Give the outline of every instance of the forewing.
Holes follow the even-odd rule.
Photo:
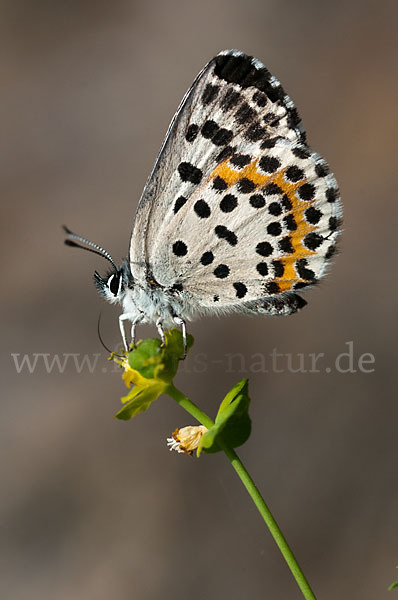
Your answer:
[[[157,162],[140,201],[131,246],[132,272],[137,275],[136,263],[147,264],[150,272],[138,270],[141,280],[149,276],[165,287],[178,286],[206,309],[246,305],[253,307],[258,299],[284,297],[297,289],[313,283],[322,276],[334,249],[339,226],[340,208],[336,183],[323,159],[307,147],[296,109],[278,82],[260,62],[237,51],[227,51],[220,54],[206,66],[185,97],[171,125]]]

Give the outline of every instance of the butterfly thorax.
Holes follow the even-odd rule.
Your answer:
[[[155,324],[158,320],[166,327],[171,327],[175,324],[174,318],[179,317],[185,320],[191,320],[194,316],[195,311],[194,307],[183,292],[177,289],[169,288],[165,288],[153,282],[142,284],[135,282],[125,288],[121,301],[123,306],[124,313],[131,314],[130,320],[140,316],[143,323]]]

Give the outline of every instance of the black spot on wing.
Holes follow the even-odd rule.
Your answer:
[[[269,213],[273,216],[280,216],[282,213],[282,208],[279,202],[272,202],[268,207],[268,209]]]
[[[289,231],[293,231],[297,230],[297,224],[293,215],[291,214],[290,214],[285,217],[284,218],[284,222],[286,227]]]
[[[303,179],[304,179],[304,171],[301,169],[294,165],[289,167],[286,171],[285,175],[288,180],[295,183]]]
[[[271,255],[273,251],[273,249],[270,243],[268,242],[261,242],[257,244],[256,248],[256,252],[261,256],[267,257]]]
[[[212,120],[207,120],[202,127],[201,132],[202,136],[206,138],[207,139],[211,139],[219,130],[219,126]]]
[[[300,198],[301,199],[305,201],[310,201],[314,199],[316,190],[314,185],[310,183],[305,183],[299,187],[297,191]]]
[[[209,83],[210,84],[207,84],[202,96],[202,100],[204,105],[207,105],[211,103],[217,96],[219,90],[219,86],[213,85]]]
[[[238,203],[237,200],[236,196],[235,196],[231,194],[227,194],[221,201],[220,204],[220,208],[222,212],[227,213],[231,212],[236,208]]]
[[[254,119],[256,115],[256,112],[245,102],[241,104],[235,115],[235,119],[236,119],[238,123],[243,125],[246,124]]]
[[[214,120],[208,119],[203,125],[201,129],[201,135],[206,139],[210,139],[217,146],[221,146],[229,144],[233,137],[233,132],[224,128],[220,128],[218,124]]]
[[[256,265],[256,268],[259,274],[264,277],[268,275],[268,266],[266,262],[261,262]]]
[[[275,260],[271,262],[274,269],[274,273],[276,277],[282,277],[284,273],[284,266],[281,260]]]
[[[269,183],[264,189],[264,193],[267,195],[282,195],[283,193],[283,191],[277,184],[273,183]]]
[[[290,211],[292,208],[292,204],[287,194],[284,194],[282,198],[281,204],[286,211]]]
[[[260,167],[262,171],[268,174],[268,173],[272,173],[278,170],[281,165],[281,164],[280,160],[276,157],[270,156],[265,156],[260,159],[259,164]]]
[[[247,178],[241,178],[237,183],[238,190],[243,194],[250,193],[255,190],[256,186],[254,182],[251,180]]]
[[[245,129],[244,136],[248,141],[256,142],[260,140],[266,136],[267,132],[267,130],[258,123],[253,123],[255,124],[250,125],[246,131]]]
[[[336,245],[331,245],[328,249],[325,255],[325,259],[328,260],[335,254],[337,249]]]
[[[316,208],[312,206],[305,210],[305,216],[307,221],[312,224],[317,224],[322,216],[322,212],[318,209],[316,209]]]
[[[196,202],[194,206],[194,210],[197,216],[201,218],[206,218],[210,217],[211,211],[209,206],[205,200],[201,199],[197,201]]]
[[[228,88],[225,93],[221,101],[221,107],[224,112],[226,112],[231,109],[238,106],[241,100],[241,96],[238,92],[231,88]]]
[[[181,196],[175,201],[174,208],[174,213],[177,213],[183,205],[187,202],[187,198],[182,196]]]
[[[294,253],[294,249],[292,245],[291,240],[289,236],[285,236],[285,237],[281,239],[278,243],[279,248],[282,252],[290,254]]]
[[[223,264],[219,264],[214,270],[213,272],[215,276],[215,277],[220,278],[222,279],[227,277],[229,275],[230,271],[229,267],[227,265]]]
[[[329,229],[331,232],[335,231],[339,228],[340,224],[340,219],[334,216],[331,216],[329,219]]]
[[[260,107],[267,106],[268,99],[273,103],[277,103],[283,106],[286,110],[287,123],[289,128],[295,129],[298,133],[300,140],[305,143],[306,134],[299,127],[301,120],[296,108],[286,94],[282,86],[269,72],[264,66],[260,66],[259,62],[255,61],[251,56],[247,56],[242,53],[236,55],[227,53],[217,56],[215,60],[214,74],[228,83],[238,85],[243,88],[254,87],[258,90],[252,97],[253,101]],[[271,125],[278,125],[278,117]]]
[[[307,259],[303,259],[296,260],[296,269],[299,276],[303,279],[307,281],[311,281],[315,279],[315,274],[312,270],[307,268]]]
[[[266,203],[265,198],[260,194],[255,194],[251,196],[249,200],[250,204],[253,208],[259,209],[264,207]]]
[[[326,198],[329,203],[334,203],[337,199],[338,193],[336,189],[334,188],[330,188],[326,190]]]
[[[214,256],[212,252],[211,251],[207,251],[205,252],[204,252],[200,260],[201,264],[204,266],[206,266],[212,263],[214,259]]]
[[[212,140],[215,145],[220,146],[229,144],[233,137],[233,132],[224,128],[222,128],[218,130],[218,131],[214,136]]]
[[[198,125],[194,124],[192,124],[188,127],[185,138],[188,142],[192,142],[196,139],[199,129]]]
[[[227,228],[227,227],[220,225],[219,225],[215,227],[215,232],[216,234],[219,239],[224,239],[232,246],[236,246],[237,242],[237,237],[235,233]]]
[[[188,181],[195,184],[200,184],[202,177],[202,171],[190,163],[186,162],[181,162],[178,167],[178,171],[182,181],[186,182]]]
[[[242,53],[236,54],[229,53],[218,55],[215,59],[214,74],[220,79],[225,81],[230,84],[240,85],[243,88],[253,87],[257,89],[251,98],[261,109],[267,105],[268,99],[273,103],[278,103],[284,106],[287,112],[287,118],[288,126],[293,129],[297,129],[301,121],[296,109],[287,96],[281,85],[270,73],[264,66],[262,66],[251,57]],[[305,139],[305,133],[301,132],[300,137],[303,142]]]
[[[241,282],[235,282],[233,285],[236,291],[236,295],[238,298],[242,298],[246,295],[248,290],[247,289],[246,285]]]
[[[307,234],[304,239],[304,244],[309,250],[314,251],[321,245],[324,240],[324,238],[320,235],[315,232],[310,232],[312,233]]]
[[[223,179],[219,176],[218,176],[214,179],[213,184],[213,188],[218,191],[222,191],[226,190],[228,186],[225,180]]]
[[[253,96],[253,101],[260,107],[265,107],[267,103],[267,98],[265,94],[259,91],[257,91]]]
[[[268,149],[273,148],[276,144],[276,142],[280,139],[277,135],[277,137],[269,138],[264,140],[261,145],[261,149],[265,150]]]
[[[271,281],[267,283],[265,287],[267,293],[273,295],[271,294],[275,294],[279,293],[280,289],[278,284],[276,282],[272,281]]]
[[[292,149],[293,154],[298,158],[302,160],[306,160],[307,159],[311,156],[311,152],[310,151],[307,147],[303,145],[299,145]]]
[[[318,162],[315,166],[315,171],[318,176],[318,177],[322,178],[326,176],[330,172],[329,169],[328,165],[323,161],[322,162]]]
[[[226,160],[232,156],[235,150],[236,149],[230,146],[227,146],[217,155],[216,160],[217,164]]]
[[[181,257],[186,255],[188,251],[188,249],[186,245],[183,241],[179,240],[173,244],[173,252],[176,256]]]
[[[271,76],[268,70],[264,67],[256,67],[253,63],[253,57],[242,54],[236,55],[229,54],[219,55],[215,58],[215,67],[214,72],[219,78],[231,83],[237,84],[244,88],[252,86],[265,93],[273,103],[284,96],[284,92],[280,86],[273,86],[270,81]]]
[[[230,163],[234,166],[239,168],[240,169],[246,166],[250,163],[252,159],[250,155],[240,154],[241,153],[237,153],[232,156]]]
[[[270,223],[267,227],[267,232],[272,236],[278,236],[281,234],[282,230],[280,223],[277,221]]]

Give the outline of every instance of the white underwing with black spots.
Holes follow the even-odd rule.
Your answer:
[[[296,291],[314,284],[324,275],[335,250],[340,228],[342,212],[337,183],[326,162],[307,145],[305,133],[296,108],[278,81],[259,60],[234,49],[220,53],[206,65],[184,97],[171,123],[157,159],[141,196],[132,232],[128,258],[120,268],[114,265],[114,271],[106,278],[95,275],[97,287],[106,300],[120,303],[124,309],[119,321],[126,346],[123,321],[131,321],[133,336],[137,322],[156,323],[162,336],[162,328],[178,323],[185,329],[185,322],[202,315],[231,313],[281,315],[292,314],[307,304]],[[98,251],[99,247],[69,232],[69,239],[87,242]]]

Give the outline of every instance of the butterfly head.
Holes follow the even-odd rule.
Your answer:
[[[101,256],[111,263],[112,268],[103,279],[96,270],[94,273],[94,281],[98,291],[102,297],[104,299],[111,303],[122,303],[131,275],[126,261],[119,268],[115,263],[109,253],[100,246],[72,232],[65,226],[63,228],[67,235],[65,242],[68,246],[81,248]]]
[[[116,267],[108,272],[103,279],[96,270],[94,273],[94,281],[97,289],[102,298],[111,303],[121,303],[124,297],[127,284],[124,265],[121,267]]]

